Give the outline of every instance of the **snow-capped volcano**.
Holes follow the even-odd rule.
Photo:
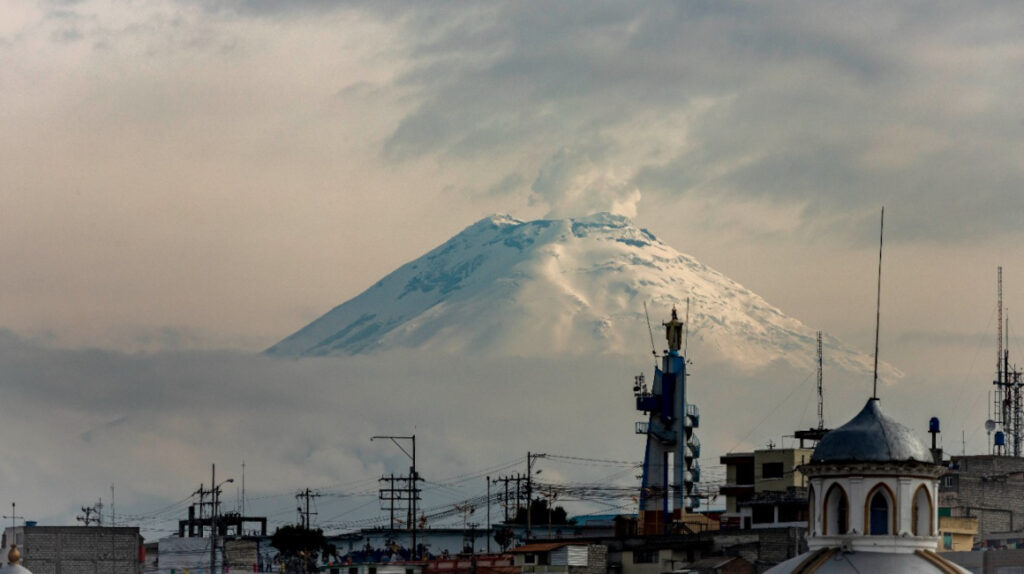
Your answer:
[[[646,301],[656,329],[674,305],[682,316],[690,298],[690,344],[702,353],[713,353],[754,368],[779,360],[800,367],[810,367],[815,359],[815,331],[783,313],[741,285],[667,245],[625,217],[604,213],[575,219],[523,221],[504,215],[491,216],[475,223],[429,253],[399,268],[359,295],[338,306],[265,352],[275,356],[351,355],[412,348],[453,355],[466,354],[533,356],[604,354],[641,355],[651,351],[643,305]],[[825,337],[826,356],[830,363],[855,372],[870,368],[870,358],[830,337]],[[659,328],[654,335],[659,350],[665,345]]]

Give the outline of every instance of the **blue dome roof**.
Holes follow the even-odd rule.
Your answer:
[[[879,400],[872,398],[854,418],[842,426],[827,433],[818,444],[811,457],[811,463],[826,462],[905,462],[912,461],[928,463],[934,463],[930,450],[906,427],[885,415],[879,407]]]

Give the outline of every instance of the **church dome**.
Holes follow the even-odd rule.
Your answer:
[[[934,462],[931,452],[913,433],[910,429],[890,418],[881,411],[878,399],[872,398],[854,418],[842,426],[827,433],[821,440],[812,454],[811,463],[868,462],[915,462],[930,463]]]
[[[812,573],[821,574],[844,574],[852,572],[898,573],[905,574],[967,574],[971,571],[965,569],[930,550],[919,550],[913,553],[900,554],[864,552],[844,552],[837,548],[824,548],[817,551],[808,552],[784,562],[768,570],[766,574]]]

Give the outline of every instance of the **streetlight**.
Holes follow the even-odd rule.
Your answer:
[[[225,484],[234,482],[234,478],[229,478],[218,484],[215,479],[215,464],[213,464],[211,471],[211,484],[215,486],[212,487],[213,505],[211,515],[211,540],[210,563],[210,570],[211,574],[215,572],[217,528],[218,497],[220,486]]]
[[[410,471],[410,477],[408,482],[409,494],[409,504],[410,514],[408,522],[411,533],[411,556],[414,561],[417,556],[416,539],[416,524],[417,520],[416,511],[416,499],[418,475],[416,471],[416,439],[415,435],[405,436],[383,435],[371,436],[371,442],[376,439],[387,439],[392,441],[405,455],[411,459],[412,465]],[[397,440],[410,440],[412,445],[411,453],[406,450]]]

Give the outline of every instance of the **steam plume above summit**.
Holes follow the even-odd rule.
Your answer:
[[[641,196],[639,189],[629,179],[594,161],[591,154],[563,147],[542,166],[532,187],[535,201],[541,201],[551,207],[547,217],[557,219],[577,215],[587,215],[604,212],[631,218],[635,217]]]

